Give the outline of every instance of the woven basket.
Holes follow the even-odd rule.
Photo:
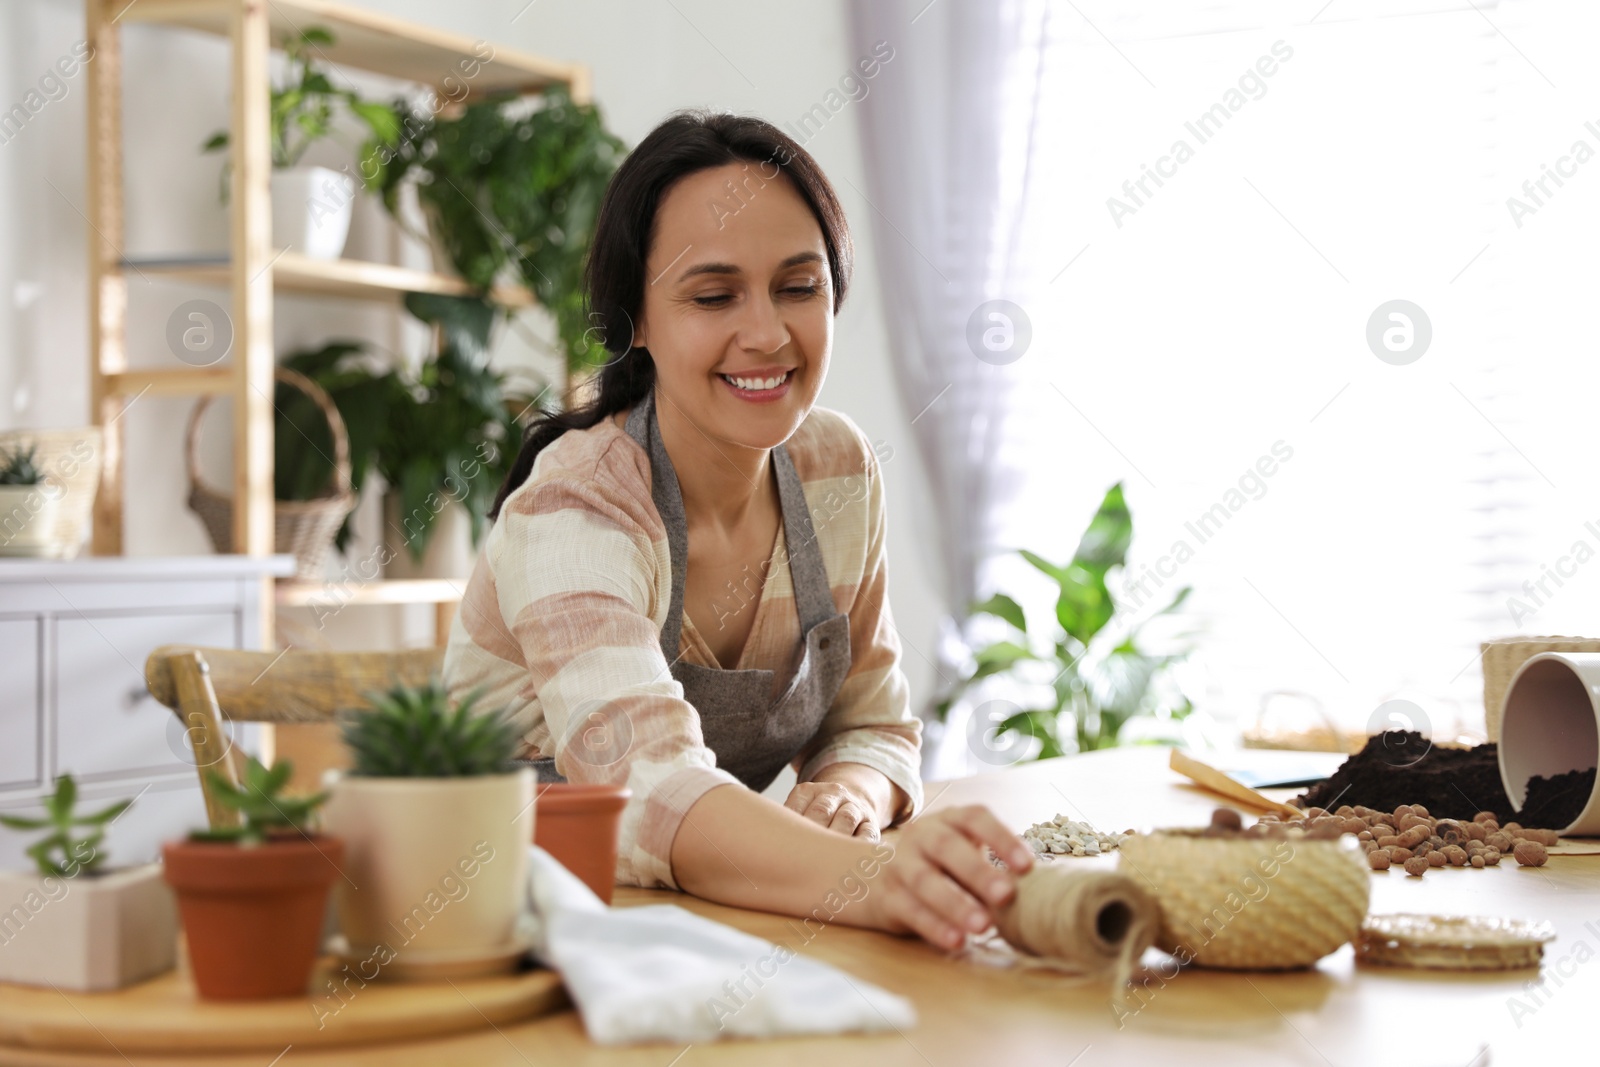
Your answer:
[[[33,445],[36,450],[36,462],[48,485],[59,485],[65,489],[58,503],[54,527],[50,534],[58,558],[70,559],[76,556],[89,533],[94,500],[98,489],[103,461],[102,434],[98,426],[57,430],[17,430],[0,432],[0,450],[8,451]]]
[[[1340,752],[1351,754],[1361,751],[1368,739],[1368,731],[1341,729],[1329,715],[1321,701],[1309,694],[1286,690],[1273,690],[1262,695],[1254,724],[1242,731],[1241,743],[1243,748],[1323,752]],[[1316,721],[1310,721],[1309,716],[1302,716],[1298,729],[1286,729],[1272,725],[1268,707],[1273,697],[1302,698],[1315,710]]]
[[[1489,640],[1480,644],[1483,675],[1487,736],[1490,741],[1498,742],[1505,694],[1517,670],[1531,657],[1542,652],[1600,652],[1600,639],[1557,636],[1519,636]]]
[[[1178,830],[1130,836],[1119,845],[1119,869],[1145,883],[1159,901],[1164,916],[1157,946],[1184,961],[1217,968],[1273,970],[1307,967],[1357,936],[1368,910],[1371,875],[1352,842],[1294,837],[1205,837],[1197,831]]]
[[[340,413],[325,390],[298,372],[282,367],[275,368],[275,378],[300,390],[312,399],[329,423],[334,447],[334,476],[328,493],[308,501],[274,501],[274,550],[294,554],[298,579],[320,579],[327,551],[343,522],[358,501],[351,485],[348,435]],[[202,397],[191,414],[186,437],[187,472],[190,484],[188,506],[201,518],[217,553],[233,552],[233,498],[204,484],[199,473],[198,442],[201,419],[212,398]]]

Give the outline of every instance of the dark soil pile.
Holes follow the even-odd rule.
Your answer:
[[[1370,738],[1363,750],[1347,759],[1332,776],[1293,801],[1301,807],[1315,806],[1333,809],[1341,805],[1363,805],[1382,811],[1392,811],[1403,804],[1423,804],[1433,818],[1471,819],[1480,811],[1492,811],[1502,824],[1514,820],[1530,828],[1564,829],[1581,813],[1593,788],[1595,769],[1530,780],[1524,812],[1515,812],[1502,786],[1496,744],[1488,743],[1466,749],[1435,747],[1419,732],[1389,731]]]

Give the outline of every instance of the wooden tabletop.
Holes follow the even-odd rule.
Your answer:
[[[1600,856],[1553,857],[1544,868],[1442,869],[1420,880],[1391,872],[1373,875],[1372,911],[1504,915],[1551,920],[1559,936],[1546,950],[1541,986],[1531,971],[1476,976],[1356,967],[1348,945],[1308,971],[1287,974],[1222,972],[1188,968],[1165,981],[1150,969],[1144,1007],[1119,1025],[1104,991],[1047,972],[1004,970],[948,955],[919,941],[832,925],[802,946],[784,917],[723,907],[674,893],[621,889],[617,906],[669,902],[803,952],[912,999],[920,1018],[916,1027],[897,1034],[604,1049],[589,1042],[574,1011],[448,1039],[310,1054],[291,1048],[274,1067],[396,1067],[471,1064],[477,1067],[612,1064],[646,1067],[698,1067],[703,1064],[778,1064],[943,1067],[1010,1064],[1073,1067],[1144,1063],[1442,1067],[1595,1062],[1600,1002]],[[1107,830],[1204,823],[1215,801],[1168,770],[1166,749],[1132,748],[1030,764],[946,783],[928,783],[926,807],[983,802],[1017,830],[1061,812]],[[0,1065],[155,1063],[147,1056],[124,1059],[108,1048],[106,1057],[43,1056],[0,1050]],[[205,1059],[208,1064],[268,1067],[260,1056]],[[1147,966],[1168,959],[1152,950]]]

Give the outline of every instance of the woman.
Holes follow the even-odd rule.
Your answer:
[[[484,686],[487,706],[506,705],[518,716],[540,779],[626,784],[633,795],[622,816],[617,881],[673,888],[728,904],[805,917],[833,899],[820,918],[921,936],[948,949],[989,925],[1033,855],[984,807],[928,811],[879,843],[879,832],[905,822],[922,807],[918,721],[911,713],[886,593],[884,497],[877,457],[853,421],[815,405],[831,357],[832,325],[850,281],[853,252],[843,210],[813,158],[770,124],[747,116],[680,114],[667,119],[630,154],[611,181],[601,206],[586,276],[591,315],[614,358],[601,372],[594,402],[534,424],[493,509],[494,521],[452,631],[443,672],[453,694]],[[788,764],[800,778],[782,806],[760,794]],[[845,902],[835,890],[859,874],[872,884]],[[987,863],[985,845],[1010,864],[1010,872]]]

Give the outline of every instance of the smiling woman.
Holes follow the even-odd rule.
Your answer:
[[[1032,853],[982,807],[931,812],[882,838],[921,809],[920,723],[912,713],[888,600],[884,497],[878,457],[849,417],[815,405],[831,359],[833,321],[849,285],[853,250],[843,210],[813,158],[776,128],[757,118],[687,113],[671,116],[639,145],[614,175],[601,207],[587,273],[588,301],[614,359],[600,371],[595,399],[576,410],[544,417],[531,428],[493,511],[495,520],[451,633],[443,671],[453,693],[486,688],[485,706],[510,706],[541,779],[626,785],[633,793],[621,821],[616,881],[682,889],[713,900],[794,915],[811,915],[844,872],[887,859],[873,891],[829,920],[921,935],[948,948],[992,923],[992,909],[1010,899]],[[788,765],[799,778],[783,805],[760,795]],[[1010,872],[987,863],[985,845],[1010,863]]]

